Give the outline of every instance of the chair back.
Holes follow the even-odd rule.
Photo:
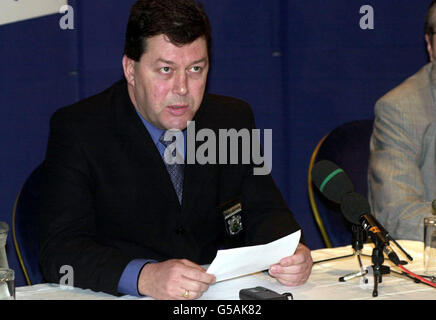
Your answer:
[[[38,258],[39,248],[39,222],[40,200],[40,193],[42,181],[43,164],[40,164],[31,174],[27,179],[16,197],[12,220],[12,231],[15,249],[28,286],[29,285],[37,284],[42,282],[42,275],[39,266]]]
[[[313,213],[318,226],[320,230],[324,241],[327,247],[333,247],[350,245],[352,240],[351,225],[343,216],[339,205],[331,202],[327,199],[313,186],[311,175],[314,164],[322,160],[329,160],[337,164],[350,178],[354,186],[355,191],[367,197],[368,189],[367,175],[370,151],[369,148],[369,143],[373,128],[373,119],[365,119],[345,123],[336,128],[321,139],[313,153],[309,167],[309,197]]]

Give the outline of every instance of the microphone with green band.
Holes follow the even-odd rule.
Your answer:
[[[336,203],[340,204],[342,197],[346,194],[354,191],[354,186],[347,174],[337,165],[331,161],[327,160],[321,160],[315,164],[312,173],[312,178],[313,182],[316,186],[326,198]]]

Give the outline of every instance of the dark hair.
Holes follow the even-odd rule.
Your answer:
[[[203,9],[202,5],[197,5],[195,0],[138,0],[131,8],[126,34],[124,54],[135,61],[139,61],[142,55],[146,50],[146,40],[151,37],[163,34],[166,35],[173,44],[180,46],[191,43],[200,37],[205,37],[206,42],[209,55],[211,50],[211,30],[209,20]]]
[[[436,0],[433,0],[428,9],[426,14],[425,27],[425,34],[429,35],[431,37],[435,32],[435,20]]]

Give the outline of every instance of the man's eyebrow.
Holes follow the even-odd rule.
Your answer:
[[[156,62],[160,62],[171,65],[174,65],[175,63],[171,61],[160,58],[156,60]]]
[[[170,65],[174,65],[176,64],[172,61],[163,59],[164,58],[160,58],[155,61],[158,62],[164,63]],[[206,63],[208,59],[205,57],[203,58],[202,58],[191,63],[190,65],[198,64],[200,63],[204,63],[202,62]]]
[[[207,62],[207,58],[205,57],[203,58],[195,61],[190,65],[202,63],[204,62],[205,64]]]

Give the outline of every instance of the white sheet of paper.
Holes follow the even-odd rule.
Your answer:
[[[272,265],[277,263],[284,257],[293,255],[298,245],[301,234],[301,230],[298,231],[275,241],[262,245],[244,247],[224,250],[219,250],[215,258],[207,270],[207,273],[215,275],[217,282],[268,269]]]

